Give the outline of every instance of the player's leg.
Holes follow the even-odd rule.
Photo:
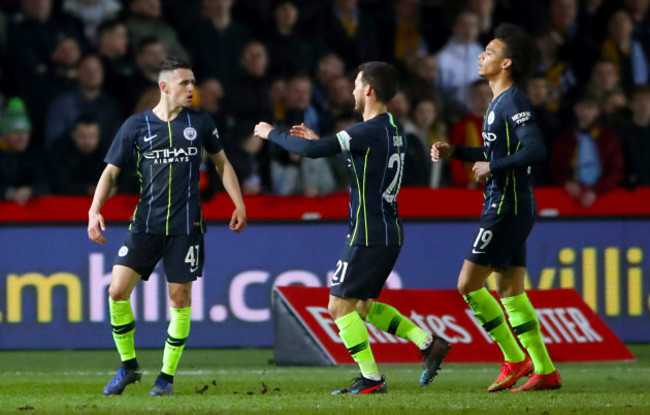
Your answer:
[[[109,309],[113,338],[121,359],[122,365],[114,379],[105,386],[103,393],[107,395],[121,394],[127,385],[140,380],[141,374],[136,357],[134,342],[135,321],[130,302],[130,296],[136,284],[140,280],[140,276],[134,269],[121,265],[114,265],[109,288]]]
[[[533,364],[534,374],[525,385],[512,391],[556,389],[561,387],[561,380],[551,360],[544,344],[537,315],[524,290],[524,280],[526,267],[514,266],[495,273],[498,293],[509,318],[510,323],[520,342],[529,354]]]
[[[163,262],[167,277],[170,302],[170,320],[163,355],[163,364],[160,372],[150,393],[153,396],[169,395],[173,393],[173,384],[176,371],[184,350],[185,344],[190,332],[191,316],[191,304],[192,282],[202,275],[204,259],[204,243],[202,234],[171,236],[165,238]]]
[[[361,316],[367,322],[372,324],[379,329],[391,334],[411,341],[419,348],[422,356],[423,364],[423,372],[420,378],[420,385],[424,386],[430,383],[436,375],[443,360],[452,348],[448,341],[438,336],[432,334],[419,327],[409,319],[403,315],[395,308],[387,304],[372,300],[366,301],[360,301],[357,306],[357,310]]]
[[[485,281],[492,272],[492,268],[465,260],[459,276],[458,288],[467,303],[474,312],[477,319],[492,338],[499,346],[503,354],[505,362],[497,379],[487,390],[492,391],[499,391],[512,387],[517,380],[526,375],[532,370],[532,366],[513,335],[506,321],[504,313],[498,302],[485,287]]]
[[[386,392],[386,386],[384,378],[380,375],[370,346],[368,332],[364,322],[356,309],[358,302],[379,295],[372,280],[377,274],[374,268],[375,264],[369,265],[377,259],[371,257],[373,252],[365,247],[354,247],[346,246],[341,258],[337,264],[336,271],[333,277],[328,306],[328,310],[339,330],[339,335],[351,355],[360,368],[361,376],[345,389],[334,391],[333,394],[344,393],[381,393]]]
[[[178,365],[183,353],[186,341],[189,335],[191,319],[191,294],[192,282],[182,283],[170,283],[168,284],[170,303],[170,322],[168,328],[166,341],[163,356],[163,365],[155,384],[150,394],[154,396],[167,395],[173,392],[173,384],[174,378]]]

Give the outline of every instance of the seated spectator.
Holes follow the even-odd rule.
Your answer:
[[[345,68],[344,63],[339,56],[333,53],[330,53],[323,56],[319,59],[315,73],[315,77],[312,89],[312,103],[319,114],[321,118],[329,111],[329,104],[327,94],[327,86],[331,80],[344,75]]]
[[[592,71],[591,81],[588,87],[588,92],[596,98],[599,102],[603,102],[606,94],[613,91],[621,90],[620,77],[615,64],[611,60],[601,59],[594,64]]]
[[[626,187],[632,189],[638,186],[650,186],[650,86],[636,86],[631,99],[631,120],[628,124],[618,128],[622,141],[625,160],[625,176],[624,183]]]
[[[8,101],[8,106],[0,120],[0,197],[5,200],[12,201],[24,206],[30,199],[36,196],[47,194],[50,190],[44,156],[35,146],[30,146],[31,125],[23,102],[18,98],[13,98]]]
[[[116,101],[104,93],[103,88],[104,76],[100,58],[96,55],[87,55],[80,62],[77,76],[78,80],[78,87],[74,90],[62,94],[54,100],[48,112],[46,121],[45,140],[46,146],[50,146],[56,139],[69,133],[80,115],[85,114],[94,116],[99,123],[102,139],[111,140],[118,129],[122,120],[122,113]]]
[[[58,194],[77,195],[93,195],[97,184],[105,165],[103,161],[106,151],[106,147],[101,145],[100,129],[96,119],[91,116],[81,115],[69,135],[58,139],[52,146],[52,154],[55,160],[51,165],[53,177],[53,192]]]
[[[486,80],[481,79],[473,82],[470,89],[471,103],[471,110],[465,113],[460,120],[453,125],[450,136],[450,144],[456,146],[460,146],[481,147],[484,143],[481,135],[482,131],[483,118],[486,112],[492,97],[492,93],[488,83]],[[473,163],[464,162],[453,158],[450,162],[451,177],[453,186],[457,187],[473,189],[479,188],[482,185],[474,179],[475,176],[472,170]]]
[[[97,34],[98,28],[102,22],[108,20],[116,18],[118,14],[122,9],[122,6],[118,0],[64,0],[63,5],[63,10],[71,15],[75,16],[83,22],[85,36],[90,40],[93,45],[97,46],[98,42],[98,38]]]
[[[130,38],[134,45],[138,45],[143,39],[154,36],[158,38],[164,46],[165,52],[168,56],[173,56],[187,61],[189,55],[179,40],[175,29],[171,26],[163,19],[162,15],[161,0],[131,0],[128,7],[128,12],[126,22]]]
[[[333,132],[334,123],[336,118],[341,115],[353,112],[355,103],[353,95],[354,85],[351,79],[345,76],[338,76],[331,79],[326,86],[326,95],[328,99],[327,111],[318,115],[321,117],[321,130],[322,134],[328,134]]]
[[[611,60],[614,64],[618,73],[621,85],[625,91],[631,91],[634,85],[647,83],[649,79],[649,69],[648,58],[644,52],[642,44],[638,40],[633,37],[633,22],[629,14],[624,10],[619,10],[610,17],[608,28],[608,35],[602,45],[602,56],[606,59]]]
[[[190,47],[195,75],[199,81],[207,77],[217,78],[222,82],[227,83],[242,73],[237,57],[241,56],[244,48],[252,39],[252,34],[248,27],[232,18],[231,11],[233,4],[233,0],[202,0],[203,20],[195,27],[194,32],[191,36]]]
[[[556,185],[564,187],[569,195],[578,200],[581,206],[586,207],[592,206],[598,196],[621,185],[624,174],[624,163],[621,145],[619,138],[612,130],[599,120],[600,112],[598,101],[593,95],[583,95],[574,106],[576,121],[576,128],[568,129],[555,140],[550,160],[550,167],[553,180]]]
[[[437,53],[438,72],[435,80],[443,97],[443,103],[449,114],[451,120],[455,120],[470,108],[469,88],[471,83],[480,78],[477,72],[478,55],[483,52],[483,46],[478,43],[478,17],[476,13],[469,11],[464,11],[459,14],[453,27],[453,35],[444,47]]]

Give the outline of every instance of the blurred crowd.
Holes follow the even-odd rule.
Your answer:
[[[402,186],[477,188],[469,165],[459,161],[431,164],[429,147],[438,140],[457,145],[482,145],[481,123],[492,94],[488,84],[477,75],[478,56],[500,22],[514,22],[526,28],[535,41],[536,70],[526,86],[535,116],[543,132],[549,158],[531,168],[537,186],[560,186],[587,207],[601,194],[618,187],[650,186],[650,0],[456,0],[61,0],[0,0],[0,197],[20,203],[43,194],[91,195],[104,166],[103,157],[117,129],[128,116],[154,106],[160,98],[155,75],[158,63],[169,55],[192,61],[197,84],[193,106],[212,115],[245,194],[324,195],[347,189],[345,166],[337,160],[307,160],[253,137],[253,125],[262,119],[284,129],[303,122],[322,136],[335,133],[360,120],[353,110],[353,80],[360,62],[380,60],[395,64],[401,72],[401,88],[388,108],[403,127],[409,149]],[[221,186],[206,159],[201,184],[204,198],[209,199]],[[118,192],[138,193],[139,185],[134,165],[121,175]]]

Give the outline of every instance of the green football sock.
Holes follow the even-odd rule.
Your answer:
[[[552,373],[555,369],[544,344],[540,329],[539,321],[534,309],[525,292],[514,297],[501,298],[501,301],[509,316],[509,320],[515,333],[523,346],[528,352],[533,362],[535,373],[540,374],[547,374]]]
[[[378,379],[379,372],[370,347],[367,328],[358,313],[354,311],[335,320],[335,323],[339,329],[339,335],[347,349],[358,364],[360,368],[362,376],[369,379]]]
[[[498,302],[489,292],[486,288],[482,288],[464,295],[464,299],[473,311],[477,319],[492,338],[500,347],[504,356],[505,361],[516,363],[525,360],[526,356],[517,342],[505,320],[505,316]]]
[[[110,319],[114,341],[117,349],[123,362],[128,360],[135,359],[136,355],[134,343],[134,335],[135,323],[133,314],[129,300],[125,301],[115,301],[109,297],[109,305]]]
[[[184,349],[186,340],[189,334],[191,319],[191,307],[181,308],[176,308],[170,307],[170,312],[171,316],[168,330],[168,334],[164,349],[162,373],[172,376],[174,376],[176,370]]]
[[[411,341],[421,349],[425,348],[430,343],[431,339],[430,334],[419,327],[409,319],[405,317],[396,309],[390,305],[375,301],[373,301],[365,321],[372,324],[376,327],[388,333]]]

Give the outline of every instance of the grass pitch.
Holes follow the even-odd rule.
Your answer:
[[[143,382],[128,387],[122,396],[105,397],[101,393],[103,386],[114,376],[117,363],[117,352],[110,351],[0,352],[0,413],[25,414],[93,414],[97,413],[134,414],[144,413],[183,414],[277,413],[288,414],[500,414],[650,414],[650,345],[633,345],[629,348],[637,358],[636,362],[613,363],[559,364],[558,368],[564,380],[564,387],[558,391],[519,393],[506,392],[490,394],[485,390],[498,374],[499,366],[482,364],[446,364],[433,383],[422,389],[418,384],[421,369],[416,365],[383,365],[379,367],[387,377],[388,394],[363,396],[329,396],[332,390],[344,387],[359,373],[356,367],[278,367],[269,363],[273,354],[271,350],[186,350],[176,377],[174,397],[149,397],[148,393],[159,370],[162,350],[139,352],[138,357],[144,371]]]

